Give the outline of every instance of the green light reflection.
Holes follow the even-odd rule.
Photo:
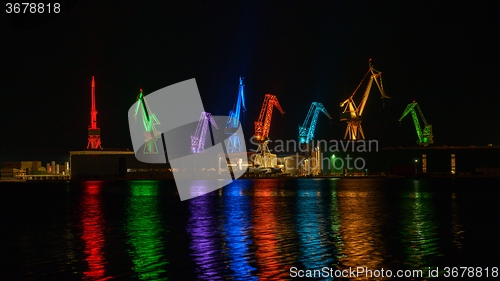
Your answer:
[[[423,268],[427,266],[433,266],[433,259],[439,255],[439,246],[438,226],[436,223],[435,211],[430,202],[431,196],[429,192],[422,191],[421,182],[418,180],[413,180],[413,190],[406,199],[403,206],[404,210],[401,222],[402,223],[401,234],[404,250],[403,250],[406,255],[406,259],[404,262],[405,267],[410,268]]]
[[[166,265],[169,263],[163,255],[165,247],[163,236],[168,231],[163,228],[159,211],[158,192],[158,181],[130,181],[130,188],[131,192],[127,212],[126,230],[129,238],[127,242],[130,246],[128,250],[134,264],[133,269],[136,273],[139,280],[169,280],[166,276]]]
[[[341,222],[339,210],[339,205],[338,201],[337,192],[338,179],[330,179],[331,198],[330,207],[330,217],[329,219],[331,223],[331,235],[330,239],[335,244],[336,257],[337,261],[334,262],[338,265],[338,259],[346,258],[342,253],[344,246],[342,239],[341,232]]]

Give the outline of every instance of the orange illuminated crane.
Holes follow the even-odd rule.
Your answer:
[[[355,90],[350,97],[340,104],[340,107],[345,107],[341,116],[341,121],[347,121],[347,128],[344,137],[346,140],[348,136],[350,140],[366,139],[365,138],[361,125],[362,119],[362,114],[369,96],[373,81],[376,83],[383,98],[389,99],[390,97],[386,95],[384,90],[381,75],[383,73],[374,69],[370,58],[369,63],[369,69],[358,86]],[[353,98],[356,93],[361,86],[368,75],[371,74],[365,91],[360,104],[357,106],[354,101]]]
[[[281,107],[276,96],[271,94],[266,94],[264,100],[260,113],[259,118],[254,124],[255,128],[254,140],[258,143],[258,148],[255,154],[254,159],[254,165],[265,168],[272,167],[273,159],[276,155],[272,155],[268,147],[269,139],[268,135],[270,130],[273,108],[275,107],[279,110],[281,114],[286,114]]]

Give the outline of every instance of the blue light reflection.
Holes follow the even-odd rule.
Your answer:
[[[249,246],[252,242],[250,235],[252,227],[251,220],[252,216],[251,212],[252,208],[250,198],[246,192],[250,187],[251,181],[239,180],[230,185],[226,186],[223,193],[223,228],[223,232],[226,243],[226,249],[229,259],[229,267],[235,280],[257,280],[259,279],[251,274],[257,269],[250,265],[250,259]]]

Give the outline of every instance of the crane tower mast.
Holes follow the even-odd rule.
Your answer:
[[[97,115],[98,111],[96,110],[95,99],[95,85],[94,76],[92,76],[91,87],[91,103],[90,120],[90,124],[88,128],[88,142],[87,149],[102,149],[101,145],[100,132],[100,128],[97,127]]]

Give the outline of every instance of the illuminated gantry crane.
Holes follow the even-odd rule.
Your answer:
[[[307,151],[311,151],[309,145],[313,141],[314,137],[315,128],[317,123],[318,117],[320,112],[323,112],[331,121],[332,117],[329,114],[325,108],[322,103],[314,102],[311,105],[311,106],[304,122],[302,126],[299,126],[299,142],[301,146],[307,146]],[[311,121],[309,125],[309,120]]]
[[[417,102],[413,101],[412,103],[408,104],[404,112],[399,119],[400,123],[404,117],[409,113],[411,113],[412,117],[414,123],[418,138],[417,143],[420,145],[426,146],[433,143],[432,125],[428,124]],[[422,131],[420,124],[417,114],[417,112],[423,122],[424,127]]]
[[[238,96],[235,104],[232,110],[230,111],[227,123],[225,129],[225,134],[229,134],[227,150],[228,153],[245,152],[242,149],[241,142],[244,141],[241,135],[236,133],[240,122],[240,115],[242,107],[245,112],[246,110],[245,106],[244,89],[243,78],[240,77],[239,82],[239,87]]]
[[[142,111],[142,115],[143,125],[145,130],[144,134],[145,138],[145,143],[143,153],[146,154],[158,154],[158,150],[156,142],[162,133],[156,130],[155,126],[160,124],[160,122],[153,112],[152,113],[143,94],[142,88],[136,100],[137,104],[135,111],[134,118],[136,118],[140,109]]]
[[[382,81],[382,72],[378,71],[374,69],[370,58],[369,63],[369,69],[358,86],[350,97],[340,104],[340,107],[345,107],[341,116],[341,121],[347,121],[347,128],[344,137],[346,140],[348,136],[350,141],[351,140],[365,139],[365,137],[361,126],[363,110],[364,110],[366,103],[368,99],[373,82],[374,80],[377,85],[383,98],[391,98],[385,94]],[[356,93],[363,83],[366,78],[369,74],[371,74],[365,91],[360,104],[357,106],[354,101],[353,98]]]
[[[205,143],[208,125],[208,121],[209,122],[217,129],[218,129],[217,125],[211,114],[211,113],[206,112],[202,112],[196,129],[195,134],[191,136],[191,152],[194,153],[199,153],[203,151]]]
[[[273,161],[273,155],[270,151],[268,147],[269,140],[268,136],[270,129],[271,122],[273,109],[275,107],[279,110],[281,114],[285,113],[282,109],[280,105],[276,96],[271,94],[266,94],[264,100],[258,120],[254,122],[255,128],[254,140],[258,143],[258,148],[255,154],[254,161],[254,165],[259,167],[268,168],[272,167]]]
[[[97,118],[96,118],[98,111],[96,110],[95,101],[95,87],[94,76],[92,76],[91,89],[91,108],[90,115],[91,119],[90,121],[90,125],[88,128],[88,142],[87,149],[102,149],[101,145],[100,132],[100,128],[97,127]]]

